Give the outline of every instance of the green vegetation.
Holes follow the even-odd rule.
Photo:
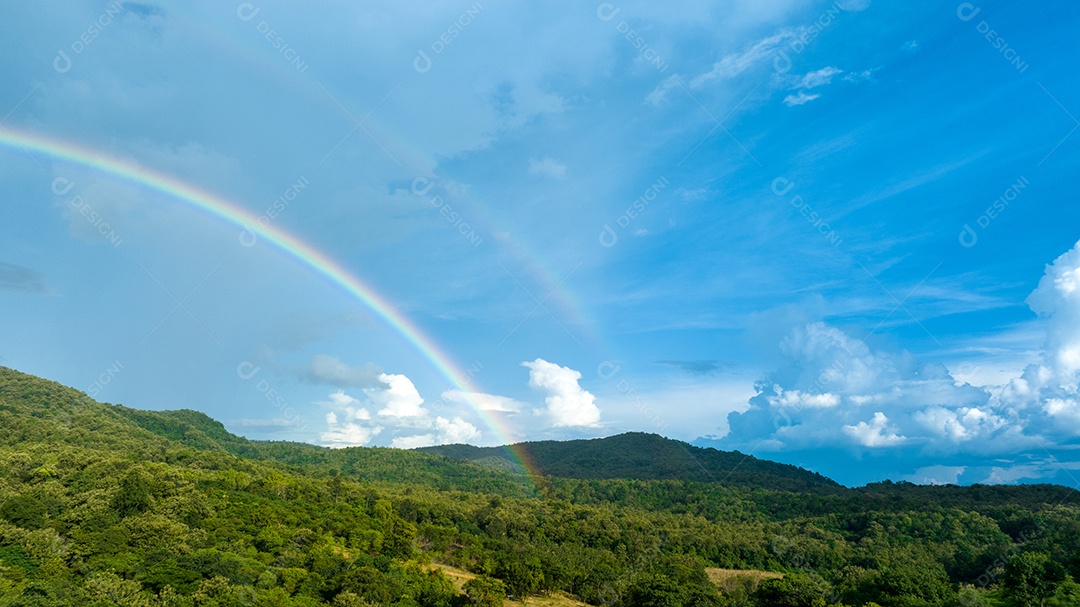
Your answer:
[[[474,458],[388,449],[328,450],[308,445],[251,441],[230,434],[217,422],[194,411],[152,412],[102,404],[58,384],[0,368],[0,585],[0,606],[248,607],[497,605],[510,601],[541,605],[573,605],[573,597],[591,605],[741,607],[846,605],[891,607],[1060,606],[1080,604],[1080,515],[1074,490],[1053,486],[999,487],[924,487],[890,482],[849,490],[811,473],[759,460],[746,461],[755,474],[727,474],[733,454],[695,448],[647,435],[624,435],[565,450],[566,443],[536,443],[531,452],[548,476],[538,483],[490,461],[513,462],[490,451]],[[678,453],[698,458],[712,475],[699,476]],[[641,459],[643,440],[661,460]]]
[[[823,487],[838,487],[838,483],[819,474],[794,466],[761,460],[738,452],[726,452],[698,447],[652,434],[640,433],[627,433],[613,437],[587,440],[526,442],[513,446],[524,451],[539,473],[553,477],[581,479],[627,479],[658,480],[665,479],[733,485],[764,486],[792,491],[808,490]],[[417,450],[501,469],[514,469],[519,466],[510,449],[506,447],[484,448],[459,444],[423,448]]]

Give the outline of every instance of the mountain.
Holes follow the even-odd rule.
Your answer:
[[[460,444],[419,448],[420,452],[435,454],[501,469],[520,469],[519,451],[541,475],[577,479],[605,479],[672,480],[788,490],[793,491],[838,488],[839,484],[824,476],[795,466],[762,460],[740,452],[698,447],[654,434],[631,432],[605,438],[581,440],[524,442],[508,447],[478,447]]]
[[[1080,492],[1060,486],[927,487],[888,482],[849,490],[806,470],[638,433],[586,441],[524,443],[512,451],[527,454],[546,477],[525,476],[510,451],[458,445],[420,451],[380,448],[331,449],[297,443],[254,441],[232,434],[219,422],[197,411],[148,411],[96,402],[77,390],[0,366],[0,607],[368,607],[502,607],[520,603],[630,607],[760,607],[836,604],[894,607],[1001,604],[1014,556],[1021,567],[1045,573],[1046,583],[1029,584],[1053,605],[1080,605]]]

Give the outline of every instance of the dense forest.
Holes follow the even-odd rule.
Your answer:
[[[0,367],[0,606],[250,607],[263,606],[496,606],[508,601],[544,605],[759,607],[1067,606],[1080,605],[1080,493],[1060,486],[923,486],[885,482],[851,490],[805,470],[773,463],[731,454],[637,433],[597,441],[525,444],[545,477],[525,477],[504,450],[455,446],[419,452],[367,447],[332,450],[304,444],[251,441],[228,433],[221,424],[195,411],[154,412],[98,403],[74,389]]]

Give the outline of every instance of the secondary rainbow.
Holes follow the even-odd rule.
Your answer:
[[[471,406],[503,444],[511,444],[510,434],[498,418],[485,411],[468,395],[475,390],[465,386],[467,375],[440,346],[373,288],[317,248],[272,223],[260,221],[260,217],[225,198],[186,183],[170,175],[123,160],[94,149],[65,141],[3,127],[0,131],[0,143],[8,148],[40,153],[55,159],[86,166],[123,179],[131,183],[159,192],[234,225],[268,243],[324,277],[360,301],[404,338],[457,389],[466,395]],[[519,447],[511,446],[511,450],[529,477],[539,476],[527,453]]]

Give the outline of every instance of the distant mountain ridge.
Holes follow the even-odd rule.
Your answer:
[[[630,432],[604,438],[561,441],[544,441],[526,442],[513,445],[513,450],[523,451],[538,473],[547,476],[582,479],[603,479],[670,480],[737,485],[789,490],[805,490],[841,487],[838,483],[820,474],[791,465],[762,460],[740,452],[698,447],[659,435],[639,432]],[[521,470],[517,457],[509,447],[478,447],[460,444],[420,448],[416,451],[439,455],[500,469]]]

